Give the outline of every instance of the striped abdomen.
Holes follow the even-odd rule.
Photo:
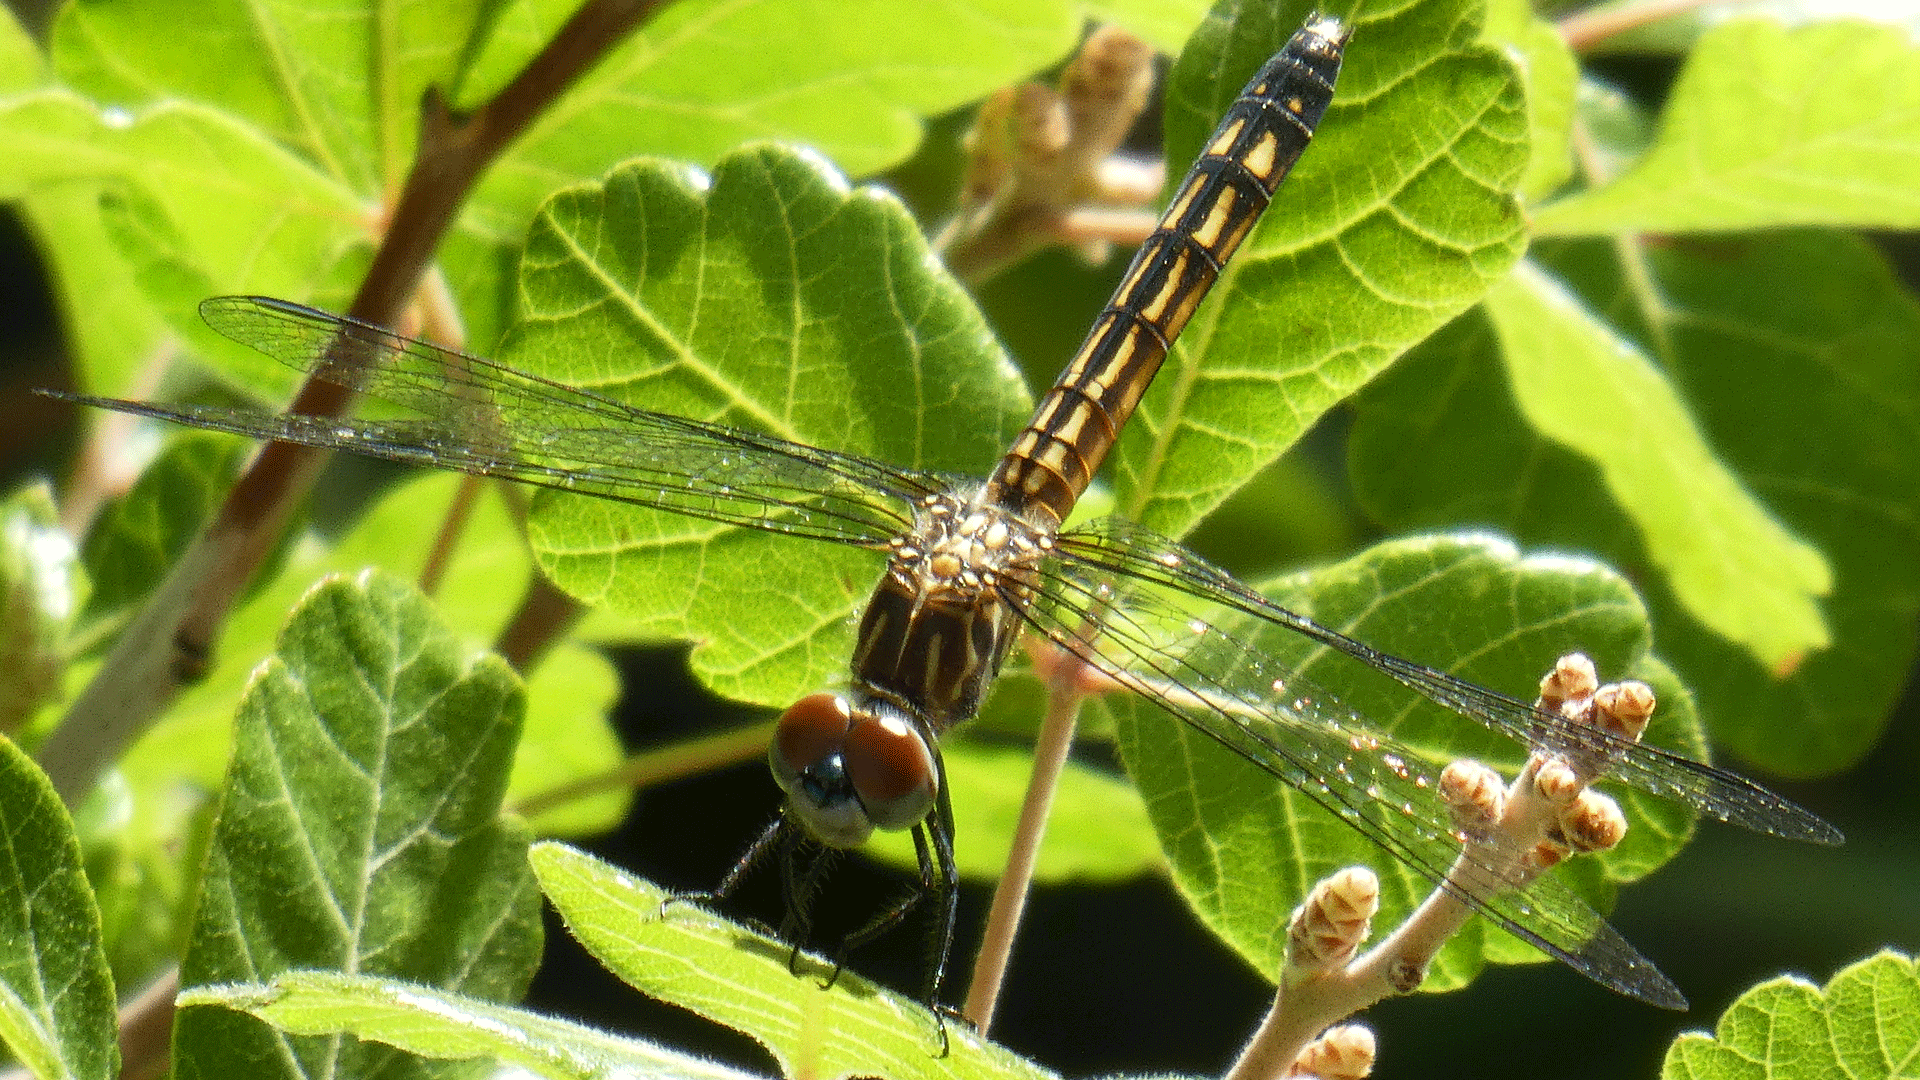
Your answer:
[[[1057,527],[1085,490],[1182,329],[1308,143],[1333,94],[1347,34],[1329,17],[1304,26],[1253,78],[1227,112],[1150,237],[1144,242],[1110,303],[1098,317],[1085,343],[1042,402],[990,481],[993,498],[1031,522]]]

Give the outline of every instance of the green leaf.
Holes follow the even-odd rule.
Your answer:
[[[53,29],[51,53],[66,86],[107,109],[110,122],[137,116],[125,135],[109,123],[73,121],[61,138],[77,159],[63,174],[147,188],[186,243],[173,252],[179,277],[210,280],[214,291],[266,292],[339,306],[414,158],[422,97],[434,85],[470,109],[528,63],[578,5],[563,3],[486,4],[467,1],[391,9],[372,3],[335,4],[324,12],[223,2],[198,7],[189,26],[167,2],[65,5]],[[711,162],[741,142],[771,138],[811,144],[863,173],[903,160],[921,139],[921,117],[946,112],[1053,62],[1070,48],[1080,27],[1066,0],[1014,0],[920,5],[913,20],[891,19],[887,0],[807,6],[704,2],[672,4],[598,63],[501,156],[469,197],[440,251],[439,265],[456,296],[470,342],[490,352],[508,319],[515,248],[537,205],[558,187],[595,177],[639,151]],[[205,111],[173,141],[149,145],[139,134],[176,107]],[[0,137],[11,147],[38,143],[32,116],[0,117]],[[179,330],[192,335],[190,298],[169,294],[155,297]],[[99,167],[82,143],[125,149],[134,160]],[[278,217],[251,220],[249,202],[265,199]],[[207,190],[222,178],[235,183],[225,200]],[[285,161],[251,160],[270,145]],[[254,148],[221,147],[242,133]]]
[[[84,387],[125,389],[142,383],[141,369],[166,355],[160,344],[168,336],[162,319],[154,312],[107,233],[100,217],[101,185],[77,183],[41,187],[22,194],[16,204],[23,221],[36,237],[49,274],[77,384]]]
[[[99,912],[81,864],[81,853],[71,820],[47,778],[10,739],[0,738],[0,1039],[14,1058],[39,1080],[107,1080],[119,1074],[114,987],[103,944]]]
[[[498,817],[522,702],[517,679],[494,657],[473,658],[435,619],[424,598],[391,578],[372,574],[317,585],[289,620],[276,653],[256,674],[237,721],[235,754],[209,854],[192,939],[182,963],[182,985],[260,980],[301,967],[400,977],[495,1000],[518,998],[529,981],[541,947],[538,902],[524,863],[525,830]],[[287,1039],[235,1014],[191,1009],[175,1025],[175,1074],[182,1077],[365,1075],[396,1067],[392,1051],[322,1039]]]
[[[0,137],[9,146],[8,167],[0,176],[0,190],[40,191],[76,182],[120,191],[133,220],[119,220],[110,233],[146,271],[141,283],[171,290],[151,298],[181,334],[197,342],[241,376],[243,385],[286,386],[292,376],[264,358],[218,339],[192,314],[208,283],[224,288],[244,282],[259,290],[308,295],[317,279],[336,272],[357,246],[363,259],[367,234],[354,227],[361,209],[359,196],[224,112],[180,103],[157,105],[132,120],[62,91],[45,91],[0,104]]]
[[[42,484],[17,490],[0,503],[0,674],[0,737],[16,736],[41,708],[59,697],[67,670],[67,636],[87,585],[71,539],[60,525],[51,492]]]
[[[850,173],[864,175],[895,165],[909,156],[922,138],[921,118],[949,112],[1060,60],[1074,46],[1082,23],[1066,0],[944,0],[920,5],[904,20],[893,0],[844,0],[828,5],[752,4],[692,0],[666,8],[584,77],[562,106],[536,125],[509,165],[512,170],[546,174],[535,200],[552,189],[552,175],[584,180],[606,168],[579,169],[578,154],[615,132],[628,151],[712,164],[739,145],[760,140],[812,145]],[[460,93],[460,103],[470,107],[501,84],[572,10],[565,3],[523,3],[497,23],[498,30]]]
[[[1081,5],[1089,21],[1115,24],[1142,38],[1163,52],[1176,55],[1210,7],[1208,0],[1087,0]]]
[[[1722,1016],[1713,1034],[1685,1033],[1670,1046],[1661,1073],[1666,1080],[1722,1080],[1760,1076],[1773,1080],[1822,1080],[1843,1075],[1851,1080],[1906,1080],[1916,1075],[1915,1062],[1920,1060],[1920,977],[1910,956],[1884,951],[1838,972],[1823,989],[1788,975],[1756,986],[1737,999]]]
[[[524,369],[663,412],[745,427],[828,448],[866,453],[896,465],[981,471],[997,458],[1030,412],[1026,390],[966,295],[930,258],[917,228],[897,201],[872,189],[850,190],[814,157],[761,147],[724,160],[708,185],[683,167],[639,162],[612,174],[604,187],[571,189],[541,210],[522,267],[526,316],[500,359]],[[880,553],[788,539],[580,497],[537,499],[527,530],[542,566],[563,590],[634,618],[640,633],[700,641],[693,666],[716,690],[742,700],[784,704],[844,670],[853,628],[849,617],[880,573]]]
[[[45,67],[44,60],[36,44],[15,16],[13,7],[9,6],[0,13],[0,93],[12,93],[26,89],[41,81]]]
[[[1639,529],[1608,500],[1594,497],[1602,482],[1596,467],[1533,431],[1517,413],[1491,330],[1482,317],[1461,323],[1419,350],[1358,400],[1350,450],[1356,495],[1390,529],[1436,529],[1467,523],[1503,529],[1527,545],[1590,552],[1643,581],[1665,655],[1680,671],[1719,740],[1768,770],[1813,776],[1843,769],[1876,743],[1914,660],[1920,599],[1920,475],[1920,374],[1910,362],[1920,339],[1920,310],[1878,253],[1858,239],[1812,232],[1649,247],[1636,274],[1623,272],[1617,246],[1589,242],[1537,250],[1592,308],[1625,325],[1647,309],[1663,313],[1662,363],[1719,456],[1795,532],[1815,542],[1833,563],[1835,588],[1825,607],[1834,642],[1783,677],[1693,619],[1652,571]]]
[[[83,550],[85,563],[95,585],[86,613],[95,618],[141,600],[158,584],[173,561],[200,530],[205,519],[220,503],[248,449],[245,444],[228,437],[192,432],[174,437],[139,477],[132,489],[103,513],[88,536]]]
[[[668,905],[669,893],[589,856],[556,843],[535,844],[529,856],[542,889],[576,938],[615,974],[642,991],[744,1032],[768,1049],[786,1076],[822,1078],[875,1075],[894,1077],[1045,1077],[1051,1074],[976,1036],[958,1022],[945,1022],[950,1054],[940,1058],[940,1023],[930,1012],[847,971],[823,988],[832,964],[808,952],[797,956],[798,973],[789,970],[790,946],[681,900]]]
[[[1061,776],[1033,877],[1041,884],[1122,882],[1156,870],[1165,862],[1136,788],[1112,773],[1070,761]],[[949,789],[957,793],[953,803],[956,864],[963,879],[996,882],[1006,870],[1012,838],[1032,772],[1032,753],[948,736],[941,745]],[[919,864],[908,832],[879,832],[863,850],[898,867],[913,869]]]
[[[1561,187],[1573,174],[1572,135],[1579,70],[1577,58],[1552,23],[1534,16],[1532,6],[1524,0],[1492,0],[1488,6],[1484,35],[1487,41],[1504,45],[1513,56],[1525,82],[1529,124],[1530,159],[1518,190],[1530,201],[1538,201]]]
[[[1715,231],[1815,224],[1904,229],[1920,226],[1920,47],[1904,29],[1858,21],[1825,22],[1789,29],[1769,19],[1740,19],[1703,34],[1669,96],[1655,147],[1638,164],[1609,184],[1544,207],[1533,222],[1542,235],[1582,235],[1653,231]]]
[[[1528,696],[1559,655],[1578,650],[1594,658],[1604,681],[1634,676],[1652,683],[1662,703],[1647,740],[1699,758],[1704,751],[1690,701],[1665,669],[1649,657],[1646,615],[1626,582],[1600,566],[1563,557],[1523,558],[1512,548],[1488,537],[1439,537],[1385,543],[1334,567],[1272,581],[1261,590],[1277,602],[1382,649],[1519,696]],[[1276,978],[1283,962],[1287,916],[1313,883],[1343,866],[1368,865],[1382,878],[1382,904],[1376,927],[1396,926],[1434,886],[1382,852],[1348,825],[1301,794],[1151,706],[1125,697],[1115,701],[1120,746],[1173,867],[1175,882],[1206,923],[1258,970]],[[1525,758],[1525,748],[1474,723],[1414,697],[1396,683],[1278,626],[1230,620],[1219,625],[1283,664],[1292,690],[1335,714],[1354,709],[1372,731],[1405,744],[1416,767],[1432,775],[1447,762],[1467,756],[1513,773]],[[1632,826],[1621,846],[1603,855],[1572,860],[1555,872],[1602,911],[1609,906],[1614,883],[1636,879],[1674,855],[1691,830],[1687,813],[1638,792],[1614,791]],[[1476,920],[1447,944],[1422,988],[1448,990],[1468,981],[1488,959],[1506,963],[1530,954]]]
[[[1642,530],[1649,555],[1691,614],[1726,638],[1743,645],[1770,667],[1789,671],[1809,651],[1826,647],[1831,640],[1816,600],[1831,589],[1831,572],[1819,551],[1792,535],[1720,462],[1674,391],[1646,356],[1603,324],[1553,276],[1527,262],[1490,294],[1487,304],[1522,412],[1535,429],[1596,461],[1610,493]]]
[[[1353,38],[1337,95],[1311,146],[1259,226],[1201,306],[1119,443],[1112,475],[1124,515],[1170,535],[1181,535],[1334,406],[1411,346],[1478,299],[1521,253],[1525,227],[1513,194],[1527,165],[1527,111],[1519,76],[1499,50],[1480,41],[1476,0],[1424,0],[1352,19]],[[1244,80],[1297,26],[1306,6],[1262,2],[1222,5],[1197,34],[1168,79],[1168,161],[1188,162]]]
[[[619,737],[606,718],[621,693],[618,673],[602,654],[569,641],[559,643],[528,678],[528,712],[516,754],[507,797],[509,804],[583,778],[604,775],[618,768],[625,757]],[[530,822],[541,835],[580,835],[610,831],[623,820],[632,801],[632,790],[623,787],[563,803],[530,817]]]
[[[280,976],[265,984],[230,984],[185,990],[178,999],[181,1007],[218,1006],[247,1012],[286,1033],[298,1035],[350,1034],[363,1041],[383,1043],[421,1057],[440,1059],[485,1058],[555,1080],[599,1080],[611,1076],[640,1076],[679,1080],[747,1080],[748,1074],[646,1042],[615,1037],[581,1025],[407,982],[320,972],[295,972]]]

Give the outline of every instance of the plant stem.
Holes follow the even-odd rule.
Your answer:
[[[1087,691],[1080,661],[1063,655],[1041,666],[1047,686],[1047,707],[1036,743],[1034,765],[1006,867],[997,883],[962,1014],[983,1036],[990,1026],[1030,889],[1051,805],[1075,735],[1079,710]]]

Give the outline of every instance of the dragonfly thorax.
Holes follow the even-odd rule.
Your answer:
[[[778,784],[786,794],[790,811],[816,840],[833,847],[848,848],[862,845],[874,829],[906,829],[918,824],[932,808],[938,792],[940,772],[929,737],[906,713],[882,699],[863,697],[851,703],[843,695],[821,692],[800,699],[782,715],[769,748],[769,763]]]
[[[918,506],[914,530],[891,541],[889,572],[901,585],[931,600],[968,602],[1006,586],[1023,587],[1052,546],[1052,536],[1021,519],[1003,507],[966,500],[955,493],[943,492],[926,497]]]

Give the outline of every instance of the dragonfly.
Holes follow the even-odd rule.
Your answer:
[[[1681,1007],[1679,991],[1578,896],[1547,874],[1517,889],[1491,857],[1480,865],[1415,753],[1378,734],[1329,695],[1303,692],[1291,672],[1225,627],[1226,622],[1280,626],[1393,678],[1417,694],[1524,744],[1606,760],[1609,777],[1760,832],[1827,844],[1840,840],[1831,825],[1750,781],[1657,747],[1624,739],[1370,646],[1281,606],[1168,538],[1118,519],[1064,527],[1181,330],[1305,149],[1332,98],[1348,35],[1338,19],[1313,17],[1258,71],[1226,112],[1080,349],[988,478],[963,479],[643,408],[344,317],[266,297],[217,297],[201,304],[201,316],[219,333],[316,377],[409,410],[403,419],[353,419],[71,396],[76,401],[180,424],[466,472],[884,554],[887,567],[858,623],[846,686],[805,696],[781,715],[768,754],[785,807],[748,854],[804,840],[828,849],[858,848],[876,829],[911,831],[925,891],[938,897],[937,952],[924,993],[936,1003],[958,915],[952,801],[938,744],[943,733],[973,716],[1017,638],[1030,633],[1327,808],[1384,852],[1513,933],[1611,989],[1661,1006]],[[906,912],[903,903],[849,938],[875,931]],[[789,905],[809,890],[788,873]]]

